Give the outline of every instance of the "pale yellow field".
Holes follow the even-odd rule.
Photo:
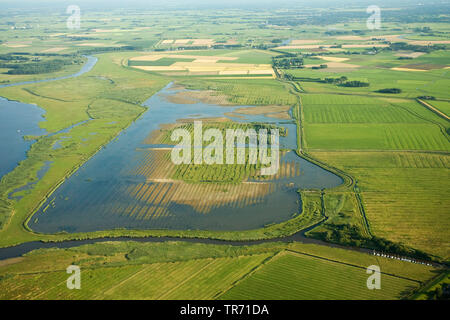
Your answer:
[[[347,61],[350,59],[348,58],[335,57],[325,56],[316,56],[319,58],[323,60],[334,62],[342,62]]]
[[[29,47],[29,45],[12,44],[11,44],[3,44],[7,47],[12,48],[16,48]]]
[[[55,48],[50,48],[42,51],[42,53],[54,53],[62,51],[67,49],[67,47],[53,47]]]
[[[175,44],[186,44],[193,40],[194,39],[177,39],[175,42]]]
[[[416,69],[404,68],[396,67],[398,68],[392,68],[390,69],[396,71],[400,71],[417,72],[426,72],[427,70],[420,69]]]
[[[18,48],[27,47],[31,45],[33,43],[30,41],[23,41],[19,42],[9,42],[2,44],[5,46],[11,48]]]
[[[167,72],[178,71],[183,71],[193,75],[262,75],[266,74],[274,77],[275,75],[271,65],[267,64],[255,64],[233,63],[222,63],[218,61],[233,61],[239,59],[236,57],[208,56],[185,55],[167,54],[156,54],[152,55],[148,55],[131,58],[130,61],[156,61],[163,58],[177,58],[196,59],[191,62],[184,62],[178,61],[169,66],[134,66],[134,68],[147,71]]]
[[[210,45],[214,44],[214,40],[212,39],[192,39],[194,40],[193,45]]]

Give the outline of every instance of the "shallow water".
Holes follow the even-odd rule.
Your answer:
[[[34,142],[30,140],[24,140],[24,136],[28,135],[37,136],[46,134],[46,130],[40,128],[38,123],[43,120],[44,110],[34,105],[11,101],[0,97],[0,147],[1,151],[0,164],[0,178],[15,168],[19,162],[26,158],[26,153]]]
[[[143,104],[150,108],[133,124],[93,157],[55,191],[49,199],[33,217],[29,225],[34,230],[45,233],[64,232],[84,232],[122,228],[145,229],[156,229],[243,230],[257,228],[272,223],[286,221],[301,210],[301,202],[296,190],[300,188],[330,188],[342,183],[341,178],[299,157],[292,151],[283,156],[282,161],[292,162],[297,174],[284,176],[271,184],[270,191],[255,196],[251,199],[237,199],[215,204],[202,209],[192,203],[173,198],[173,194],[180,192],[180,184],[172,182],[160,182],[148,181],[144,175],[137,173],[137,169],[148,160],[151,166],[157,159],[157,151],[150,151],[144,147],[154,147],[154,145],[145,145],[144,141],[148,134],[163,124],[173,123],[180,119],[207,117],[222,117],[227,113],[241,107],[226,107],[201,103],[185,105],[169,102],[166,97],[177,92],[168,86],[152,97]],[[288,137],[281,139],[280,144],[287,148],[295,149],[296,135],[295,124],[267,117],[246,115],[247,121],[270,122],[289,127]],[[223,184],[223,197],[228,196],[228,192],[234,188]],[[255,195],[256,184],[242,187]]]
[[[26,158],[26,153],[35,141],[31,140],[26,141],[23,139],[25,135],[38,136],[46,135],[47,131],[39,127],[39,122],[44,121],[45,110],[35,105],[13,101],[0,97],[0,147],[1,151],[0,166],[0,179],[6,174],[10,172],[16,167],[18,163]],[[77,73],[61,77],[32,81],[28,81],[4,85],[0,85],[0,88],[24,85],[29,84],[47,82],[77,77],[89,71],[94,67],[98,60],[95,56],[87,56],[87,61]],[[47,135],[52,136],[61,133],[69,132],[72,128],[82,124],[87,121],[76,124],[57,132]]]

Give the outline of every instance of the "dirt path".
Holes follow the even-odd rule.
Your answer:
[[[433,112],[437,114],[443,118],[447,120],[450,120],[450,117],[448,116],[444,113],[439,110],[428,103],[420,99],[417,99],[418,102],[424,106],[429,109]]]

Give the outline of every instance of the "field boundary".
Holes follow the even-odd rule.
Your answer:
[[[434,107],[430,104],[420,99],[417,99],[417,100],[420,104],[424,106],[428,109],[444,119],[448,121],[450,121],[450,117],[448,116],[444,113],[435,107]]]
[[[212,298],[216,300],[218,299],[227,292],[235,287],[240,283],[246,279],[250,277],[260,269],[264,267],[264,266],[272,261],[278,257],[284,250],[276,252],[275,253],[263,260],[260,264],[256,266],[240,278],[234,282],[227,288],[217,294]]]
[[[367,270],[367,267],[360,266],[358,265],[340,261],[315,255],[297,251],[290,249],[285,249],[285,251],[290,252],[297,255],[303,255],[318,259],[319,259],[331,262],[353,267],[365,270]],[[424,283],[422,281],[413,279],[406,277],[401,276],[390,273],[382,272],[382,271],[379,273],[386,275],[398,278],[405,280],[412,281],[420,284]]]

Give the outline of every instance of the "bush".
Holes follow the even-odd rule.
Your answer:
[[[368,83],[356,80],[352,80],[354,81],[348,81],[344,83],[340,84],[340,86],[347,87],[367,87],[371,84]]]
[[[386,89],[381,89],[376,91],[376,92],[381,93],[398,94],[402,92],[402,90],[398,88],[384,88]]]
[[[430,100],[436,100],[436,97],[432,96],[420,96],[416,98],[419,98],[417,99]]]

